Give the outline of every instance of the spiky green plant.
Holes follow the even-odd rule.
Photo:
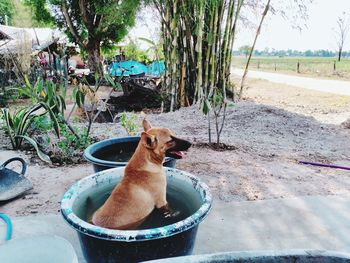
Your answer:
[[[28,130],[31,126],[36,117],[41,116],[48,114],[53,124],[54,129],[58,138],[60,134],[59,125],[57,119],[51,108],[44,102],[40,102],[30,107],[23,108],[11,114],[8,108],[2,108],[1,110],[4,117],[7,133],[9,137],[13,149],[20,149],[23,143],[23,140],[25,140],[31,144],[35,148],[40,159],[46,162],[50,163],[51,161],[49,157],[45,153],[41,151],[36,141],[28,135]]]
[[[63,85],[57,84],[51,81],[45,81],[41,78],[38,79],[33,86],[25,75],[25,85],[16,89],[18,90],[20,94],[24,95],[31,99],[32,103],[44,102],[48,106],[49,106],[56,115],[60,113],[63,114],[66,107],[65,100],[66,94],[66,90]]]

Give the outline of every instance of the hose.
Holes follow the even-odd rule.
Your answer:
[[[343,166],[331,164],[326,164],[314,162],[303,161],[299,161],[300,164],[312,165],[317,166],[332,168],[339,169],[350,170],[350,167]]]
[[[5,239],[7,241],[11,239],[12,233],[12,224],[10,219],[6,214],[0,213],[0,218],[4,220],[7,226],[7,229]]]

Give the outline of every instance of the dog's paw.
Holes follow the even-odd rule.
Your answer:
[[[167,210],[169,211],[165,211],[163,214],[165,219],[166,218],[173,218],[178,216],[179,214],[180,216],[180,211],[173,211]]]

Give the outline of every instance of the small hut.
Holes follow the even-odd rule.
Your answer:
[[[24,38],[29,44],[32,52],[45,49],[46,48],[53,43],[58,41],[65,37],[60,31],[49,28],[22,28],[0,25],[0,54],[6,54],[10,52],[13,54],[17,53],[16,47]]]
[[[52,52],[56,49],[58,41],[61,43],[65,43],[66,37],[62,32],[49,28],[22,28],[0,25],[0,72],[4,75],[14,75],[12,74],[20,75],[29,74],[32,69],[32,65],[36,62],[46,61],[45,65],[51,65],[55,61],[53,58]],[[42,67],[43,76],[47,75],[47,68]],[[6,80],[6,77],[2,78]]]

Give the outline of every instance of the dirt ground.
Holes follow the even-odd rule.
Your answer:
[[[350,129],[344,123],[350,116],[350,97],[340,96],[273,83],[261,80],[250,80],[244,101],[238,103],[228,111],[226,123],[222,135],[222,142],[231,146],[230,150],[216,151],[204,145],[207,140],[207,121],[195,106],[172,113],[147,115],[154,126],[165,126],[175,131],[178,136],[192,140],[194,144],[185,158],[177,162],[177,168],[191,172],[208,184],[214,196],[214,202],[248,201],[310,195],[335,195],[350,192],[350,171],[301,165],[300,160],[339,164],[350,166]],[[21,152],[10,151],[4,148],[5,142],[2,136],[0,144],[0,162],[17,155],[24,157],[28,162],[27,177],[34,183],[34,188],[25,195],[9,202],[0,204],[0,211],[13,216],[33,214],[59,213],[61,197],[73,182],[93,172],[89,164],[61,167],[48,167]],[[126,134],[118,124],[94,124],[94,135],[102,139]]]

